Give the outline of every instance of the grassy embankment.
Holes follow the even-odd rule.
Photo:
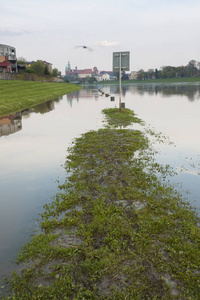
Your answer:
[[[126,80],[122,81],[122,84],[127,84],[127,83],[131,84],[135,84],[142,83],[142,84],[149,83],[187,83],[196,82],[200,82],[200,77],[185,77],[181,78],[174,78],[158,79],[140,80]],[[118,81],[103,81],[98,83],[102,85],[107,84],[117,84],[120,82]]]
[[[49,83],[31,81],[11,80],[0,80],[0,116],[8,115],[25,109],[30,108],[45,101],[52,100],[65,94],[67,94],[82,88],[80,86],[72,84],[64,83]]]
[[[140,131],[124,128],[132,122],[142,123],[130,110],[124,108],[120,114],[118,109],[109,109],[103,111],[107,118],[108,124],[105,128],[87,133],[76,139],[73,146],[69,150],[66,164],[67,178],[65,184],[60,186],[60,191],[50,205],[45,205],[40,222],[43,232],[33,237],[31,241],[23,247],[18,257],[18,262],[27,264],[21,274],[14,273],[12,279],[13,295],[10,299],[16,300],[33,299],[131,299],[135,300],[156,299],[199,299],[200,291],[200,237],[199,220],[191,208],[181,200],[181,196],[170,185],[163,183],[162,178],[171,174],[169,166],[161,166],[153,160],[153,154],[150,143],[146,135]]]

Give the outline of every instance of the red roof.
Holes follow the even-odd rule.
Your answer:
[[[67,74],[89,74],[93,73],[93,70],[91,69],[84,69],[82,70],[76,70],[70,71],[66,71]]]
[[[93,72],[92,69],[85,69],[83,70],[77,70],[76,73],[79,74],[91,74]]]
[[[3,62],[1,63],[0,64],[1,67],[6,67],[12,64],[9,62]]]

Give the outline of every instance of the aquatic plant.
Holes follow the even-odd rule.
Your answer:
[[[108,126],[97,131],[90,131],[75,140],[73,146],[69,149],[65,167],[68,175],[65,183],[59,186],[60,191],[52,202],[44,206],[44,210],[41,216],[41,227],[43,232],[33,237],[31,241],[23,247],[18,257],[18,263],[25,263],[24,269],[20,274],[14,273],[11,280],[13,295],[6,299],[139,299],[198,299],[200,292],[200,237],[199,220],[195,212],[170,185],[160,180],[164,176],[169,176],[171,172],[169,166],[164,167],[156,163],[151,155],[150,143],[144,132],[132,128],[124,129],[133,121],[143,123],[129,110],[108,109],[103,111],[108,121]]]

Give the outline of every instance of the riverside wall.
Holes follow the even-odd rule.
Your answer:
[[[53,76],[40,75],[24,73],[18,74],[20,73],[10,73],[2,72],[4,73],[0,73],[0,80],[19,80],[32,81],[49,82],[63,82],[63,80],[62,78],[58,78]]]

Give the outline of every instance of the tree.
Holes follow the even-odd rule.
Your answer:
[[[44,74],[45,66],[41,61],[38,61],[34,63],[31,68],[37,75],[42,75]]]
[[[197,76],[198,72],[197,66],[198,64],[195,60],[191,60],[191,62],[190,60],[187,66],[187,70],[189,74],[189,76]]]
[[[52,71],[52,76],[57,77],[58,76],[58,72],[59,72],[57,68],[54,68]]]
[[[26,68],[26,73],[35,74],[36,74],[34,70],[31,68]]]
[[[176,68],[176,77],[181,78],[186,76],[185,69],[185,67],[184,66],[180,66]]]
[[[114,77],[115,75],[118,81],[119,79],[119,71],[114,71]]]
[[[149,69],[147,73],[147,78],[150,79],[155,79],[155,73],[154,69]]]
[[[189,77],[200,76],[200,62],[194,61],[196,60],[192,60],[185,66],[180,66],[176,67],[172,66],[164,66],[159,69],[161,70],[155,69],[155,71],[152,69],[150,69],[146,72],[142,69],[137,72],[137,78],[138,80],[151,79],[172,78],[176,78]]]
[[[45,66],[44,71],[44,75],[51,75],[49,70],[48,66]]]
[[[155,79],[157,79],[159,75],[158,71],[159,72],[157,68],[155,70]]]
[[[162,77],[165,78],[174,78],[176,77],[176,73],[175,69],[177,68],[170,66],[164,66],[160,69],[162,69]]]
[[[52,70],[52,76],[57,77],[61,77],[61,72],[57,70],[59,69],[55,68]]]
[[[145,70],[141,69],[138,71],[137,80],[144,80],[144,71]]]
[[[17,59],[17,63],[20,64],[25,64],[26,63],[26,59],[22,57],[20,57]]]
[[[122,75],[121,79],[124,80],[129,80],[129,78],[128,74],[125,73],[125,71],[122,71]]]
[[[96,80],[94,76],[87,78],[87,80],[89,83],[93,83],[97,81]]]

